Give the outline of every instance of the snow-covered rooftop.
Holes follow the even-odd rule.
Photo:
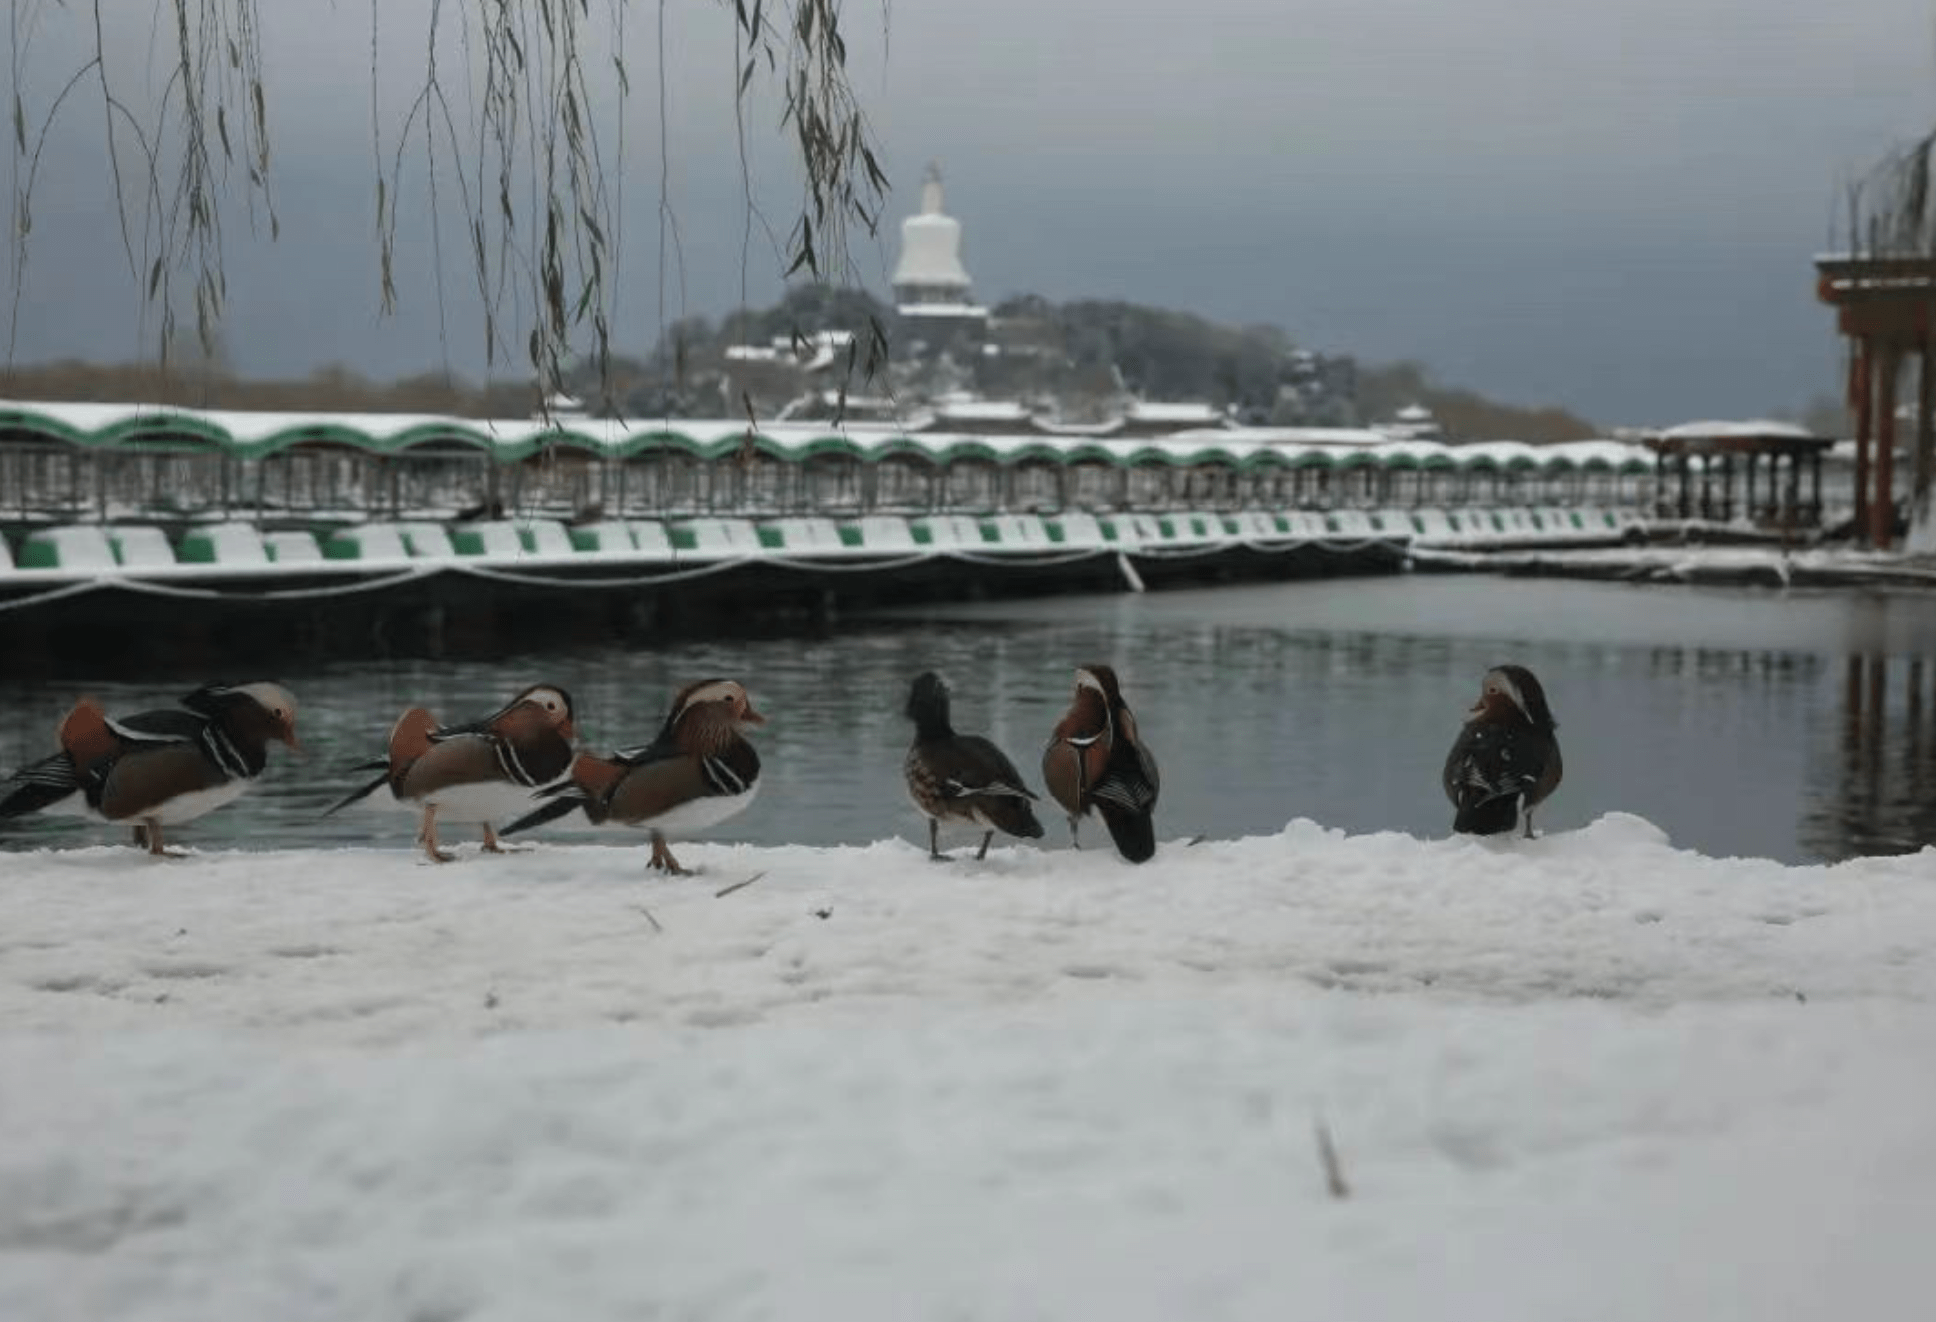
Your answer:
[[[1775,438],[1812,439],[1815,433],[1795,423],[1766,419],[1753,420],[1710,420],[1687,422],[1663,429],[1656,434],[1663,439],[1688,439]]]
[[[1031,410],[1022,402],[1013,400],[967,399],[943,399],[936,402],[935,411],[940,418],[949,422],[998,421],[1027,420],[1031,415]]]
[[[1200,401],[1159,401],[1131,400],[1124,411],[1129,419],[1140,422],[1159,423],[1191,424],[1218,420],[1225,416],[1222,410],[1211,404]]]
[[[903,318],[957,318],[984,319],[991,315],[985,306],[962,302],[920,302],[897,305],[896,313]]]

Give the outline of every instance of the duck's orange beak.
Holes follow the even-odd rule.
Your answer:
[[[761,713],[756,710],[748,702],[743,709],[739,719],[742,723],[758,725],[765,724],[767,718]]]

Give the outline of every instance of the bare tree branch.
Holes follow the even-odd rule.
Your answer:
[[[468,121],[460,127],[437,51],[451,19],[442,0],[433,0],[423,53],[411,59],[420,79],[387,153],[381,89],[393,62],[384,60],[377,2],[370,9],[370,127],[376,219],[376,301],[383,316],[398,307],[398,229],[408,213],[405,145],[421,132],[440,338],[448,355],[448,313],[444,303],[441,169],[451,169],[463,214],[472,278],[482,302],[481,337],[487,368],[498,365],[507,342],[521,333],[527,363],[547,392],[560,386],[581,341],[609,398],[610,339],[619,288],[625,108],[632,92],[624,47],[627,0],[611,0],[597,17],[589,0],[472,0],[477,11],[457,10]],[[152,61],[168,73],[145,118],[116,90],[124,72],[110,68],[101,0],[82,13],[93,55],[42,110],[21,90],[41,9],[33,0],[10,0],[10,61],[15,75],[11,250],[15,287],[8,353],[15,349],[37,162],[72,88],[91,72],[100,85],[106,160],[126,258],[147,316],[158,313],[162,357],[174,340],[178,289],[184,287],[204,352],[212,354],[227,305],[224,207],[239,201],[252,227],[266,214],[271,242],[280,234],[273,192],[262,0],[160,0]],[[761,72],[777,87],[803,177],[803,196],[783,257],[787,275],[840,281],[851,278],[850,225],[876,233],[887,187],[874,135],[852,89],[840,0],[718,0],[735,26],[735,110],[747,211],[742,265],[755,216],[744,132],[744,107]],[[684,277],[667,160],[669,97],[661,75],[660,320],[663,331],[671,261]],[[588,58],[607,36],[619,104],[615,155],[604,151]],[[137,158],[125,160],[122,129],[140,146]],[[658,0],[661,62],[666,5]]]

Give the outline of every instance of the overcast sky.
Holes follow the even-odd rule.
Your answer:
[[[1420,359],[1443,381],[1524,403],[1561,403],[1608,425],[1765,413],[1834,390],[1838,356],[1830,312],[1814,301],[1810,257],[1827,243],[1841,184],[1936,121],[1936,23],[1927,0],[1542,0],[1199,0],[1192,5],[1059,0],[862,0],[845,8],[858,84],[895,180],[892,222],[914,207],[924,162],[941,161],[978,296],[1116,297],[1285,326],[1301,343],[1377,361]],[[461,252],[446,252],[444,349],[425,224],[405,234],[398,314],[378,317],[367,6],[261,0],[282,234],[273,246],[230,227],[228,348],[238,367],[256,374],[300,374],[330,361],[385,377],[442,365],[481,376],[481,340]],[[147,346],[107,187],[98,92],[70,100],[37,181],[17,358],[126,358]],[[664,315],[721,313],[740,301],[744,207],[733,132],[731,8],[714,0],[680,0],[666,9],[670,199],[684,253],[663,293]],[[626,133],[620,348],[647,349],[659,329],[657,6],[629,7],[625,47],[634,93],[601,128],[609,152],[622,115]],[[379,116],[390,147],[421,68],[428,0],[382,0]],[[21,81],[32,117],[44,111],[73,67],[86,7],[41,6]],[[752,112],[752,170],[761,208],[783,227],[798,194],[769,94]],[[140,101],[153,0],[108,0],[112,74]],[[743,280],[753,302],[770,303],[782,287],[772,245],[759,237]],[[857,247],[862,274],[884,294],[897,223]],[[403,196],[414,212],[425,207],[421,170]]]

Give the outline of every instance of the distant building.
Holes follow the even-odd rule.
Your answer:
[[[982,434],[1026,434],[1036,432],[1035,411],[1023,401],[1012,399],[988,399],[961,392],[940,396],[931,405],[932,421],[930,425],[934,430]]]
[[[1291,352],[1282,371],[1277,397],[1269,421],[1281,425],[1358,426],[1357,398],[1358,388],[1356,360],[1348,355],[1323,354],[1305,348]]]
[[[770,362],[795,364],[803,372],[819,372],[844,362],[855,337],[852,332],[844,330],[819,330],[796,336],[775,336],[766,345],[734,344],[724,348],[723,357],[727,362]]]
[[[1417,440],[1446,440],[1446,434],[1442,425],[1429,409],[1415,402],[1398,410],[1393,419],[1373,424],[1375,430],[1394,439]]]
[[[1209,403],[1200,401],[1147,401],[1132,398],[1122,409],[1121,435],[1163,435],[1179,431],[1228,427],[1231,421],[1225,413]]]
[[[984,339],[990,316],[987,308],[974,303],[971,280],[962,261],[962,229],[959,221],[945,214],[941,176],[937,165],[931,165],[923,182],[921,212],[902,221],[901,252],[892,278],[898,314],[910,338],[932,349],[957,339]]]

